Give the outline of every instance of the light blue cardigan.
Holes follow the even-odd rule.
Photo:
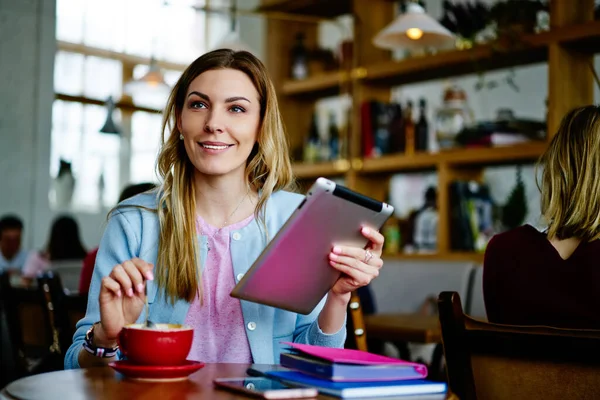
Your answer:
[[[74,335],[72,344],[65,355],[65,369],[79,368],[78,358],[86,332],[92,324],[100,320],[98,297],[102,278],[108,275],[114,266],[136,256],[156,266],[159,228],[157,214],[135,207],[120,207],[111,215],[101,241],[89,292],[89,298],[85,317],[77,323],[77,329]],[[282,346],[279,342],[286,341],[332,347],[343,347],[346,336],[345,325],[336,334],[326,334],[318,327],[317,318],[324,304],[324,298],[310,315],[302,315],[246,301],[241,301],[244,323],[254,363],[269,364],[278,364]],[[237,282],[249,268],[265,247],[267,242],[264,232],[259,221],[255,220],[241,229],[230,232],[231,248],[234,276]],[[270,239],[280,229],[304,197],[298,194],[282,191],[272,194],[266,205],[266,226]],[[148,281],[148,297],[150,305],[150,319],[157,322],[183,324],[190,305],[186,300],[179,300],[173,306],[160,294],[154,281]],[[157,203],[155,194],[141,194],[125,201],[121,205],[138,205],[156,209]],[[202,261],[207,257],[206,236],[199,236],[199,246]],[[143,321],[145,316],[143,311],[137,322]]]

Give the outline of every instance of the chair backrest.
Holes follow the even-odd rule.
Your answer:
[[[27,373],[27,357],[33,354],[39,357],[43,357],[50,352],[52,347],[56,342],[48,310],[47,300],[41,287],[16,287],[11,284],[9,273],[0,274],[0,294],[6,316],[6,321],[15,363],[19,374],[23,375]]]
[[[352,292],[350,301],[348,305],[347,315],[347,335],[346,342],[344,346],[346,348],[359,349],[357,350],[368,351],[367,339],[366,334],[365,325],[363,317],[363,306],[359,295],[356,291]]]
[[[483,399],[489,400],[502,399],[597,399],[600,392],[600,331],[565,329],[535,326],[515,326],[495,324],[476,320],[464,315],[459,294],[455,292],[444,292],[439,295],[438,304],[449,387],[452,393],[462,400]]]
[[[374,295],[376,308],[378,313],[418,313],[429,298],[435,304],[439,293],[443,291],[456,291],[466,298],[468,291],[470,275],[474,267],[473,262],[464,262],[388,260],[384,256],[385,265],[380,271],[380,275],[370,283]]]
[[[483,266],[478,266],[473,269],[470,278],[468,296],[466,297],[465,312],[469,316],[480,320],[487,321],[487,312],[486,312],[483,294]]]

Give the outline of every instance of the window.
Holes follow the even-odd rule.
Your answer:
[[[71,164],[75,182],[71,197],[70,208],[80,211],[95,212],[114,206],[122,188],[129,183],[157,181],[156,160],[161,138],[162,109],[166,99],[149,97],[132,105],[121,101],[124,81],[142,76],[148,71],[149,65],[139,63],[151,57],[172,67],[162,71],[168,84],[174,85],[186,65],[202,54],[229,31],[228,17],[220,14],[208,14],[195,10],[192,6],[206,6],[206,0],[57,0],[56,34],[58,45],[55,61],[54,79],[56,98],[54,102],[51,145],[50,176],[56,178],[62,161]],[[119,135],[99,133],[107,118],[106,102],[110,95],[118,105],[112,116],[123,132]],[[229,7],[229,0],[211,0],[210,6]],[[51,192],[51,200],[61,197]]]
[[[155,165],[161,138],[161,130],[162,116],[158,114],[154,114],[143,112],[134,112],[132,119],[132,136],[131,145],[132,149],[130,169],[130,179],[132,183],[151,182],[158,180]]]

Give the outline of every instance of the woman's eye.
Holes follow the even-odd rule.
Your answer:
[[[202,108],[206,108],[206,104],[204,102],[198,101],[194,101],[190,103],[190,107],[193,108],[197,108],[195,109]]]
[[[240,113],[245,112],[245,109],[241,107],[236,105],[231,107],[230,110],[235,113]]]

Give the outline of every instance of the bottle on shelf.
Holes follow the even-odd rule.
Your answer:
[[[330,160],[336,160],[340,158],[340,139],[339,130],[336,121],[335,115],[332,111],[329,114],[329,125],[328,129],[329,135],[329,149],[330,147],[329,156]]]
[[[426,111],[426,101],[424,98],[420,98],[419,103],[419,118],[417,123],[415,127],[415,147],[417,151],[428,151],[429,133],[429,124],[427,120]]]
[[[400,153],[404,152],[405,146],[404,123],[403,109],[400,103],[394,102],[390,104],[391,114],[392,114],[389,128],[390,136],[390,153]]]
[[[305,163],[313,163],[319,161],[320,157],[320,136],[318,131],[317,116],[315,111],[312,116],[311,124],[309,129],[308,136],[307,140],[304,147],[304,154],[303,158]]]
[[[404,125],[405,147],[405,153],[409,155],[414,154],[415,150],[415,126],[413,118],[413,104],[411,100],[408,100],[404,118]]]
[[[346,109],[346,118],[345,123],[339,130],[340,135],[339,137],[340,143],[339,147],[340,159],[349,159],[348,148],[348,138],[350,137],[353,127],[352,128],[353,119],[354,115],[352,111],[352,105]]]
[[[291,69],[290,74],[292,79],[299,80],[306,79],[308,76],[308,51],[304,43],[304,39],[305,37],[304,33],[301,32],[296,35],[296,41],[294,45],[291,50],[290,58],[291,64]]]

